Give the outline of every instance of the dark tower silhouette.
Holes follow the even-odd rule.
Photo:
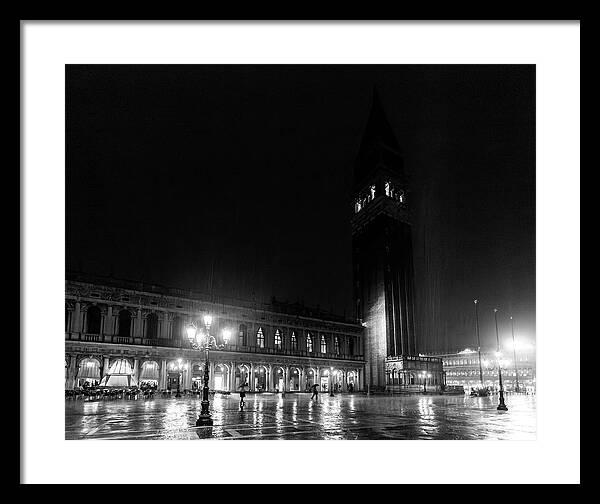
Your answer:
[[[373,93],[372,105],[354,167],[353,210],[352,218],[354,285],[357,318],[361,320],[365,328],[364,348],[366,363],[366,383],[376,390],[386,386],[386,357],[417,355],[414,321],[414,281],[412,244],[403,158],[400,148],[382,107],[376,88]]]

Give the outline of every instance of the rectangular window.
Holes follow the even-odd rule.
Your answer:
[[[338,355],[340,354],[340,350],[339,339],[337,336],[335,336],[334,341],[335,351],[336,355]]]
[[[327,346],[326,339],[324,335],[321,335],[320,342],[320,349],[321,353],[327,353]]]

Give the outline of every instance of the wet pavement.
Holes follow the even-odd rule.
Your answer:
[[[213,427],[195,427],[195,422],[201,409],[200,397],[164,398],[159,396],[151,399],[65,399],[65,439],[165,439],[178,440],[203,439],[308,439],[312,440],[341,439],[476,439],[536,440],[536,397],[531,395],[507,395],[506,401],[509,411],[496,411],[498,396],[483,397],[426,395],[412,396],[386,396],[355,394],[342,394],[332,397],[321,393],[317,401],[311,401],[309,393],[293,393],[284,395],[263,393],[255,395],[247,394],[244,412],[239,410],[239,395],[211,394],[211,412],[214,423]]]

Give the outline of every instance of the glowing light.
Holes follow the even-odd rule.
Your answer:
[[[223,340],[225,344],[227,344],[229,340],[231,335],[231,331],[228,329],[223,329],[222,334]]]
[[[194,341],[194,340],[196,336],[196,332],[197,332],[196,328],[193,324],[189,324],[186,328],[186,330],[187,336],[190,341]]]
[[[512,341],[508,340],[505,344],[505,348],[512,351],[512,350],[521,351],[529,351],[533,350],[534,346],[534,345],[528,342],[515,341],[514,346]]]

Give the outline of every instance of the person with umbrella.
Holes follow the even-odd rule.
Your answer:
[[[240,410],[243,410],[244,404],[244,399],[246,394],[245,391],[246,387],[248,387],[248,385],[247,383],[243,383],[238,387],[240,390]]]
[[[315,398],[318,400],[318,389],[319,385],[318,384],[314,384],[309,388],[312,390],[311,401],[314,397]]]

